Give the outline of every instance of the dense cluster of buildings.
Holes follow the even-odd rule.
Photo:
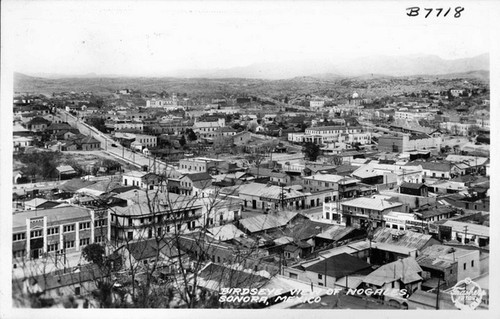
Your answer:
[[[58,169],[71,175],[66,180],[44,188],[15,182],[12,234],[13,295],[20,296],[34,290],[47,299],[58,300],[63,294],[94,300],[99,288],[88,273],[93,264],[81,256],[87,246],[101,245],[113,266],[110,276],[116,279],[116,291],[131,284],[126,272],[152,273],[164,287],[180,288],[177,280],[182,277],[205,293],[218,294],[222,288],[263,287],[282,290],[279,294],[269,295],[265,302],[257,300],[237,305],[243,307],[297,308],[301,302],[279,302],[299,288],[305,296],[317,294],[333,309],[342,297],[361,307],[370,302],[381,309],[452,308],[451,295],[456,284],[467,278],[479,283],[484,291],[480,307],[487,308],[489,301],[489,182],[490,176],[489,141],[477,139],[490,131],[487,116],[470,123],[446,115],[410,101],[401,107],[387,104],[378,109],[364,109],[371,101],[355,93],[342,104],[314,97],[309,106],[284,114],[281,103],[248,98],[235,99],[235,105],[229,105],[226,99],[211,101],[214,107],[193,107],[186,98],[163,94],[145,98],[145,106],[136,107],[120,104],[137,93],[128,89],[115,91],[119,99],[106,101],[107,109],[73,94],[55,94],[50,100],[39,97],[18,97],[14,102],[14,144],[16,154],[58,151],[106,152],[112,147],[138,152],[153,162],[168,161],[162,172],[156,166],[139,164],[130,158],[116,172],[98,171],[86,176],[61,162]],[[68,114],[97,128],[106,139],[106,146],[94,137],[94,130],[83,131],[64,117]],[[346,296],[348,289],[384,289],[385,295]],[[276,111],[254,115],[258,102]],[[338,299],[330,299],[327,288],[344,290]],[[440,125],[412,122],[440,117]],[[457,99],[466,96],[464,92],[451,90],[450,94]],[[58,283],[46,280],[47,274],[60,277]],[[81,274],[75,279],[67,275],[76,271]],[[398,122],[386,121],[388,113]],[[327,108],[326,116],[314,116]],[[40,263],[50,265],[41,272]],[[176,306],[187,306],[182,299]],[[147,280],[138,275],[134,281]]]

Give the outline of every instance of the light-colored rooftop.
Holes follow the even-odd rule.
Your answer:
[[[403,204],[399,202],[391,202],[384,198],[378,198],[374,196],[370,197],[362,197],[356,198],[352,200],[346,201],[341,203],[341,205],[367,209],[376,210],[380,211],[401,206]]]
[[[148,172],[138,171],[128,171],[130,172],[123,173],[122,176],[127,177],[137,178],[141,178],[148,174]]]
[[[485,226],[481,225],[462,222],[450,220],[448,220],[441,225],[446,226],[452,227],[453,231],[464,233],[465,233],[465,227],[467,227],[467,234],[480,236],[489,237],[490,231],[488,226]]]
[[[338,182],[346,177],[338,175],[332,174],[316,174],[311,176],[305,177],[303,177],[303,179],[308,180],[314,180],[326,182]]]
[[[250,183],[238,186],[237,191],[241,194],[263,197],[270,199],[274,199],[278,200],[283,196],[285,200],[287,199],[301,197],[305,194],[290,187],[285,187],[282,189],[281,187],[273,185],[269,185],[258,183]]]
[[[382,266],[366,276],[363,282],[374,285],[379,286],[398,280],[400,280],[404,283],[411,283],[422,279],[418,273],[423,271],[413,257],[408,257]]]
[[[26,226],[26,219],[28,219],[47,216],[47,223],[59,222],[63,222],[67,220],[78,218],[86,218],[90,219],[90,214],[91,210],[87,208],[78,206],[70,205],[35,211],[34,210],[18,212],[13,214],[13,227],[15,228],[19,227]]]
[[[214,238],[219,240],[221,241],[225,241],[230,240],[234,238],[239,237],[244,235],[244,233],[235,226],[232,224],[227,224],[225,225],[211,228],[207,230]]]

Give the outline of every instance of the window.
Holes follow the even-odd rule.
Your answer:
[[[324,286],[324,284],[320,282],[318,282],[319,287],[320,286]]]
[[[48,228],[47,230],[47,234],[50,235],[59,234],[59,227],[51,227],[53,228]]]
[[[81,289],[78,285],[76,288],[75,286],[75,295],[80,295],[81,291]]]
[[[50,252],[57,251],[59,247],[58,244],[59,243],[53,243],[55,244],[51,244],[47,245],[47,251]]]
[[[35,230],[30,232],[30,238],[35,238],[42,237],[43,234],[41,229],[39,230]]]
[[[322,279],[322,274],[318,274],[318,279]]]
[[[94,241],[96,243],[100,243],[105,241],[105,236],[95,236]]]
[[[67,241],[65,242],[64,243],[64,247],[65,249],[74,248],[75,244],[75,241]]]
[[[26,239],[26,233],[15,233],[17,234],[13,234],[13,241],[18,241]]]
[[[71,224],[69,225],[64,225],[63,228],[63,232],[71,232],[75,230],[75,224]]]
[[[13,252],[13,258],[23,258],[21,257],[25,256],[26,252],[24,249],[22,250],[18,250]]]
[[[463,269],[466,270],[466,263],[463,264]]]
[[[472,260],[471,263],[471,267],[474,267],[474,260]]]
[[[84,246],[89,244],[90,242],[90,238],[83,238],[85,239],[80,239],[80,246]]]
[[[149,228],[148,231],[148,237],[149,239],[153,237],[153,233],[152,235],[153,232],[151,228]]]
[[[127,235],[128,240],[132,240],[133,238],[133,232],[128,232]]]
[[[298,277],[298,275],[294,273],[289,273],[289,277],[293,279],[297,279]]]
[[[79,224],[79,229],[82,230],[89,229],[90,227],[90,222],[84,222]]]
[[[94,226],[97,227],[105,226],[107,224],[107,220],[105,219],[101,219],[94,221]],[[131,220],[132,219],[129,219],[129,223]]]
[[[451,268],[449,273],[452,274],[453,274],[453,270]]]
[[[331,213],[327,212],[325,214],[326,219],[330,219],[330,214]]]

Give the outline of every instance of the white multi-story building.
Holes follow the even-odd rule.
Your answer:
[[[363,145],[366,144],[370,144],[371,142],[371,134],[369,133],[355,133],[351,134],[343,134],[339,136],[339,142],[344,143],[352,144],[353,143],[359,143]]]
[[[225,120],[224,118],[220,118],[216,121],[205,122],[203,121],[196,121],[193,126],[192,130],[202,138],[214,138],[219,136],[218,132],[221,128],[225,127]]]
[[[194,158],[186,158],[179,161],[179,171],[186,172],[208,172],[211,168],[215,168],[219,162],[223,162],[225,160],[220,160],[211,158],[199,157]]]
[[[13,237],[12,248],[14,257],[13,262],[19,261],[23,258],[37,259],[45,256],[48,257],[60,253],[80,251],[85,246],[94,243],[109,241],[111,237],[110,226],[110,216],[107,209],[92,209],[78,206],[68,205],[63,206],[41,210],[33,210],[21,212],[13,214]]]
[[[358,126],[324,126],[320,127],[315,127],[307,128],[304,133],[311,135],[332,136],[338,136],[339,134],[346,133],[360,133],[362,132],[362,128]]]
[[[106,123],[106,127],[110,128],[116,131],[125,130],[129,130],[127,129],[142,131],[143,129],[143,125],[142,121],[122,120],[117,120],[113,121],[110,121]]]
[[[424,119],[429,118],[430,114],[429,112],[424,112],[406,111],[395,111],[394,119],[406,119],[410,120],[419,119]]]
[[[310,108],[315,109],[324,107],[325,103],[325,101],[323,100],[311,100],[310,103]]]
[[[325,126],[321,127],[314,127],[306,129],[304,133],[288,133],[288,141],[295,142],[295,143],[310,142],[317,144],[325,144],[342,142],[343,143],[354,143],[369,144],[371,141],[371,133],[363,133],[361,127],[353,126]]]
[[[449,131],[451,134],[455,135],[468,136],[469,134],[470,128],[476,126],[481,126],[481,119],[477,119],[475,123],[468,123],[450,122],[446,122],[440,123],[440,127],[441,129]]]
[[[135,142],[137,142],[146,147],[156,147],[157,145],[157,136],[147,135],[134,134],[135,136]]]

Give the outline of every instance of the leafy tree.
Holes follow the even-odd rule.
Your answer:
[[[90,118],[86,120],[87,124],[94,127],[98,130],[104,133],[108,132],[107,131],[107,129],[105,125],[105,120],[101,118]]]
[[[82,251],[82,255],[85,260],[89,262],[91,262],[99,266],[103,266],[105,259],[105,247],[99,244],[95,243],[85,246]]]
[[[32,176],[34,179],[37,175],[45,179],[55,177],[58,175],[56,170],[57,164],[61,154],[57,152],[35,152],[33,153],[25,153],[17,155],[14,158],[20,161],[26,165],[22,170],[28,176]]]
[[[197,140],[197,136],[195,132],[191,129],[187,129],[186,132],[189,141],[193,141]]]
[[[314,143],[310,142],[307,142],[304,144],[303,151],[308,159],[309,157],[309,160],[314,161],[316,160],[320,153],[320,149],[319,146]]]
[[[186,139],[184,135],[182,135],[179,141],[179,144],[182,146],[186,145]]]
[[[239,123],[235,123],[231,125],[232,128],[240,132],[241,131],[242,131],[246,128]]]
[[[258,124],[254,122],[249,122],[251,123],[248,123],[247,127],[249,131],[254,132],[255,132],[256,128],[257,128]]]

